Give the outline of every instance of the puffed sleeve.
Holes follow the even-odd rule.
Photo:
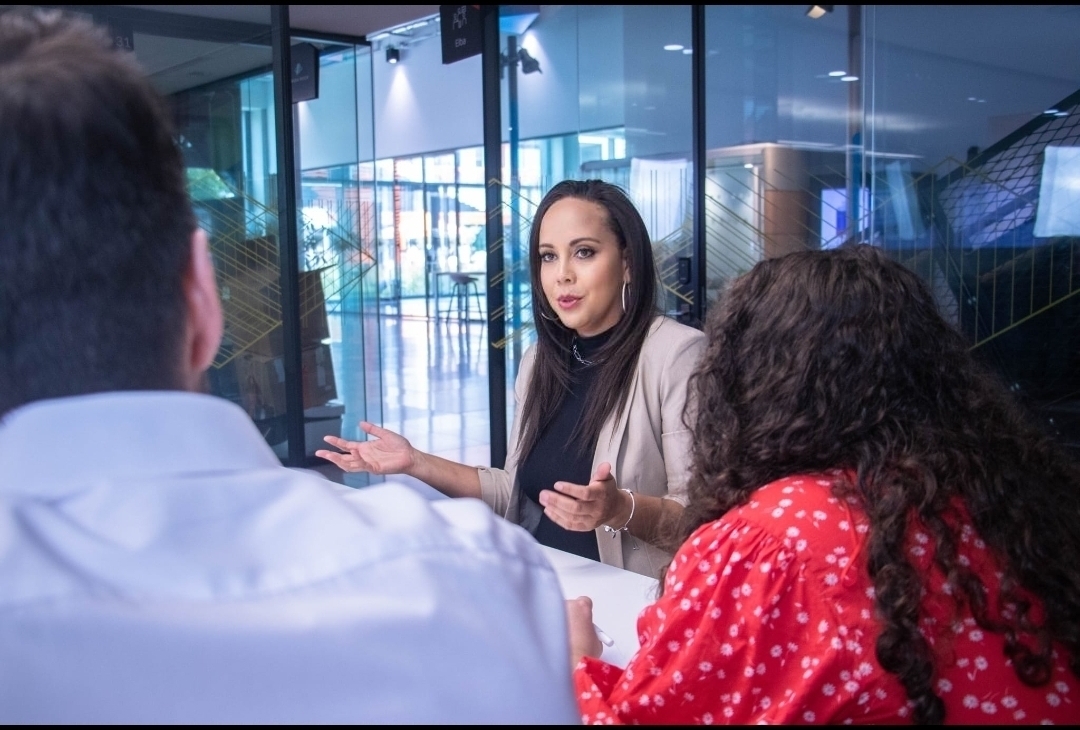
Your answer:
[[[810,709],[800,689],[818,673],[818,664],[810,657],[824,657],[836,647],[833,627],[821,624],[822,601],[814,597],[793,551],[763,529],[742,521],[722,519],[700,527],[675,555],[666,578],[663,596],[639,615],[638,630],[641,648],[624,670],[587,657],[575,668],[574,683],[584,723],[718,723],[805,722]]]

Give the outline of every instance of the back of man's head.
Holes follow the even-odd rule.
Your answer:
[[[191,256],[195,221],[187,195],[184,165],[163,104],[126,52],[112,50],[104,32],[54,12],[14,10],[0,13],[0,415],[20,405],[42,399],[116,390],[169,389],[183,387],[181,365],[185,320],[184,280]]]

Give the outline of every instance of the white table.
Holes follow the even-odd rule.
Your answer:
[[[638,613],[657,598],[658,580],[548,547],[541,546],[557,574],[565,599],[587,596],[593,601],[594,623],[615,641],[612,647],[603,646],[602,660],[623,667],[639,648],[636,627]]]

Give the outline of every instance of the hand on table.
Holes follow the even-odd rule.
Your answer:
[[[599,465],[588,485],[578,485],[567,482],[555,482],[554,490],[541,490],[539,501],[549,519],[565,529],[577,531],[589,531],[606,524],[618,528],[624,525],[630,514],[630,497],[618,488],[615,478],[611,474],[610,463],[604,462]]]
[[[365,421],[360,423],[360,429],[377,440],[359,441],[351,441],[332,436],[325,436],[323,440],[345,453],[323,450],[317,450],[314,455],[332,462],[346,472],[356,472],[365,471],[378,475],[403,473],[415,464],[415,452],[410,442],[400,435]]]
[[[602,652],[602,644],[596,633],[593,622],[592,601],[587,595],[565,601],[569,637],[571,668],[575,667],[583,656],[599,657]]]

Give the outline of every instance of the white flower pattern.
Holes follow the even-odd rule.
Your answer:
[[[876,619],[875,592],[864,567],[868,524],[855,499],[834,499],[830,488],[840,471],[825,475],[784,479],[758,490],[749,503],[702,527],[672,560],[661,600],[642,611],[638,625],[642,647],[624,671],[588,657],[579,664],[574,676],[584,723],[638,723],[841,724],[887,722],[910,717],[911,705],[899,680],[879,667],[873,648],[881,628]],[[1025,686],[1003,660],[1003,637],[980,627],[968,614],[953,622],[951,615],[930,613],[919,625],[932,645],[946,633],[954,661],[941,669],[934,683],[950,723],[1043,722],[1080,723],[1080,704],[1074,700],[1079,683],[1066,666],[1066,651],[1054,654],[1053,682],[1038,689]],[[993,592],[1001,576],[984,545],[969,524],[963,524],[958,556]],[[912,560],[929,574],[926,596],[946,595],[944,578],[932,564],[934,540],[923,530],[915,529],[906,548]],[[709,634],[726,638],[719,645],[699,641]]]

